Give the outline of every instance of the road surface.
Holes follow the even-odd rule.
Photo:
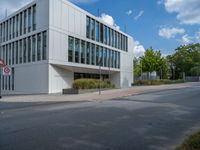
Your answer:
[[[0,103],[0,150],[163,150],[174,149],[175,146],[181,143],[186,136],[196,130],[200,129],[200,86],[196,84],[189,88],[176,89],[131,96],[109,100],[89,102],[74,102],[52,103]]]

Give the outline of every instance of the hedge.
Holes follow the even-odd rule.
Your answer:
[[[133,85],[156,85],[171,84],[180,83],[184,83],[184,81],[182,80],[138,80],[136,81],[135,81]]]
[[[72,87],[75,89],[95,89],[99,88],[99,84],[101,88],[114,88],[114,86],[111,82],[107,80],[108,81],[102,81],[100,82],[99,80],[95,79],[78,79],[74,81]]]

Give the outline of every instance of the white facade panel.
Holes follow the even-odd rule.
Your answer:
[[[133,45],[134,47],[133,39],[129,36],[104,23],[98,18],[81,9],[65,0],[35,0],[11,16],[16,23],[16,15],[22,12],[22,26],[26,25],[26,33],[23,28],[22,35],[13,37],[11,40],[7,40],[1,43],[1,53],[3,58],[7,57],[5,51],[10,43],[18,42],[18,59],[18,63],[11,64],[11,68],[15,68],[15,87],[13,91],[4,90],[4,94],[26,94],[49,93],[60,93],[65,88],[71,88],[74,80],[74,73],[97,74],[99,73],[99,67],[96,60],[97,46],[102,47],[104,52],[110,51],[120,55],[120,69],[117,65],[114,67],[103,66],[101,67],[103,75],[107,75],[110,73],[111,81],[119,88],[123,88],[130,87],[133,80]],[[86,20],[87,16],[91,17],[111,30],[128,38],[128,51],[119,49],[114,46],[95,41],[96,37],[92,39],[87,38],[86,33]],[[79,47],[74,45],[73,55],[75,55],[75,49],[78,47],[80,53],[81,48],[81,42],[85,42],[85,55],[86,53],[86,47],[88,42],[90,43],[91,55],[93,50],[95,56],[90,58],[90,64],[87,64],[87,61],[81,63],[81,54],[79,54],[79,62],[70,62],[68,50],[69,50],[68,39],[70,35],[75,40],[80,40]],[[33,32],[33,26],[31,26],[31,32],[28,32],[28,24],[30,23],[26,17],[26,22],[25,19],[24,10],[25,10],[31,7],[31,11],[33,14],[33,7],[36,3],[36,28]],[[35,45],[24,44],[24,39],[28,40],[30,36],[33,44],[33,36],[36,37]],[[44,32],[47,32],[47,46],[44,45]],[[18,26],[15,25],[9,32],[15,32]],[[28,53],[30,47],[31,55],[30,61],[28,61]],[[5,39],[10,35],[3,31]],[[93,58],[95,59],[95,63],[91,63]],[[46,52],[47,58],[43,58]],[[13,56],[17,57],[15,51]],[[95,44],[95,48],[91,47]],[[108,63],[107,58],[105,64]],[[20,30],[19,25],[17,30]],[[112,61],[116,64],[117,61]],[[26,11],[27,15],[28,17],[28,11]],[[3,21],[7,24],[6,20]],[[35,55],[32,55],[33,51]],[[75,60],[75,56],[72,59]],[[10,51],[12,56],[12,51]],[[5,26],[6,30],[7,26]]]

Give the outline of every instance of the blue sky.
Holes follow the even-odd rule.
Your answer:
[[[200,0],[69,0],[88,12],[89,12],[98,17],[98,10],[99,8],[100,15],[104,21],[112,25],[119,26],[122,31],[124,31],[126,25],[126,32],[134,38],[136,45],[134,51],[136,56],[140,56],[145,51],[143,50],[152,46],[154,49],[159,50],[165,55],[173,53],[175,48],[182,44],[186,45],[187,44],[200,42]],[[5,8],[7,8],[9,14],[32,0],[0,0],[0,19],[4,16],[5,12]]]
[[[145,49],[151,47],[151,46],[155,49],[160,50],[164,55],[173,53],[175,48],[182,44],[196,43],[200,41],[200,0],[72,0],[73,3],[93,14],[97,16],[98,14],[98,9],[100,10],[100,14],[104,13],[112,17],[117,25],[121,27],[119,28],[124,31],[126,25],[126,32],[135,38],[139,43],[143,45]]]

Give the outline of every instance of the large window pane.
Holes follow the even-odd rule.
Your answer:
[[[27,22],[27,11],[25,9],[24,14],[24,34],[26,34]]]
[[[90,64],[90,44],[91,43],[87,42],[87,64]]]
[[[69,62],[73,62],[73,58],[74,44],[74,38],[73,37],[69,37],[68,40],[68,60]]]
[[[103,66],[103,47],[100,47],[100,65]]]
[[[15,43],[12,43],[12,64],[13,66],[15,62],[14,58],[15,60],[14,49],[16,51]]]
[[[23,42],[24,47],[23,52],[23,57],[24,55],[23,59],[24,63],[26,63],[27,55],[27,46],[26,39],[24,39]]]
[[[100,56],[99,51],[99,46],[96,46],[96,64],[98,67],[99,64],[99,60],[100,62],[99,58],[99,54]]]
[[[19,31],[19,29],[18,31],[19,27],[19,15],[17,15],[16,18],[16,38],[19,34],[18,35]]]
[[[107,50],[108,49],[104,48],[104,67],[107,67]]]
[[[36,54],[35,56],[36,50],[36,36],[33,36],[32,43],[32,60],[34,63],[36,59],[35,58]]]
[[[93,43],[92,46],[91,57],[91,61],[92,65],[95,65],[95,45]]]
[[[19,49],[20,55],[20,65],[22,62],[22,57],[23,59],[22,54],[23,56],[22,50],[23,52],[22,47],[22,40],[20,40],[20,45]]]
[[[16,64],[18,64],[19,55],[18,52],[18,42],[17,40],[15,47],[15,54]],[[14,53],[13,52],[13,54],[14,54]]]
[[[90,38],[90,17],[87,16],[86,23],[86,34],[87,38]]]
[[[28,40],[28,62],[31,62],[31,37],[29,37]]]
[[[43,32],[43,40],[42,53],[42,59],[45,60],[47,59],[47,32],[45,32],[47,31]]]
[[[37,60],[40,61],[41,59],[41,34],[38,34],[37,37]]]
[[[81,41],[81,63],[84,64],[85,62],[85,48],[86,44],[85,46],[85,41]]]
[[[36,5],[34,5],[33,8],[33,22],[32,20],[33,26],[33,30],[37,29],[36,28]]]
[[[95,20],[93,19],[91,19],[91,39],[94,40],[95,40]]]
[[[16,22],[15,21],[15,17],[13,17],[13,38],[15,38],[15,28]]]
[[[100,31],[99,27],[100,29],[99,22],[96,22],[96,27],[95,28],[96,32],[95,36],[96,34],[96,41],[99,42],[99,35],[100,37],[99,33],[99,29]]]
[[[103,35],[104,29],[103,31],[104,27],[102,23],[100,26],[100,42],[103,43]]]
[[[32,31],[31,30],[31,19],[32,21],[31,14],[31,8],[29,8],[28,11],[28,32]]]
[[[79,59],[80,47],[80,40],[79,39],[75,39],[75,62],[78,63],[79,63]]]
[[[20,22],[20,35],[22,35],[23,26],[22,25],[23,20],[22,19],[22,15],[24,14],[20,13],[20,18],[19,16]]]
[[[104,26],[104,44],[107,44],[107,28],[108,27]]]

